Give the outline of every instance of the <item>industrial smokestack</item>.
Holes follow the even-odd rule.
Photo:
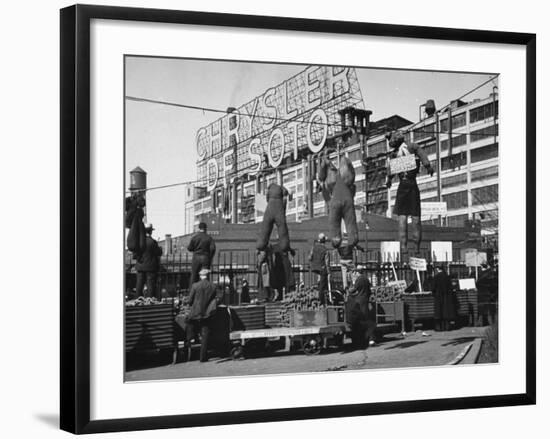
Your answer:
[[[238,110],[234,107],[228,107],[226,110],[226,114],[230,114],[229,121],[229,130],[232,131],[237,127],[237,115],[231,114],[237,111]],[[235,136],[236,135],[232,134],[229,139],[229,146],[231,147],[235,146],[237,142],[236,141]]]

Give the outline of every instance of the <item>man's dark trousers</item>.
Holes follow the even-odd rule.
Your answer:
[[[211,263],[210,259],[207,255],[199,254],[194,254],[192,258],[191,271],[191,277],[189,287],[190,288],[192,284],[199,281],[199,273],[202,268],[210,268]]]
[[[325,267],[324,269],[318,270],[313,270],[313,272],[319,275],[319,282],[318,286],[319,290],[319,299],[322,305],[326,304],[326,294],[328,290],[328,272]]]
[[[187,326],[186,331],[187,341],[191,340],[195,338],[195,334],[197,329],[199,329],[201,338],[200,358],[199,358],[202,363],[208,360],[208,345],[210,330],[210,318],[206,318],[208,319],[191,320]]]
[[[147,297],[156,297],[156,286],[157,274],[156,272],[142,271],[137,271],[136,288],[136,293],[138,297],[143,295],[144,286],[147,285]]]

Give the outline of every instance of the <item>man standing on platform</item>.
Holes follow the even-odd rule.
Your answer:
[[[318,286],[319,290],[319,299],[321,304],[326,304],[326,294],[328,290],[329,259],[329,255],[325,243],[327,239],[324,233],[320,233],[317,241],[315,241],[309,256],[311,271],[319,276],[319,282]]]
[[[189,301],[190,309],[188,317],[188,323],[186,327],[187,339],[191,344],[195,337],[196,331],[199,330],[201,337],[200,359],[201,363],[207,361],[208,343],[212,318],[216,312],[217,306],[217,294],[215,285],[208,280],[209,270],[204,268],[199,271],[200,280],[191,286]]]
[[[199,225],[199,230],[192,238],[187,248],[189,252],[193,252],[190,283],[190,286],[199,280],[199,271],[204,268],[210,269],[216,249],[215,243],[212,237],[207,234],[207,227],[206,223],[202,222]]]
[[[145,249],[138,255],[136,265],[137,276],[136,283],[136,293],[137,297],[143,296],[144,286],[147,285],[147,297],[156,297],[156,293],[157,275],[160,268],[160,256],[162,255],[162,251],[157,242],[151,236],[154,229],[151,223],[145,226],[146,239],[145,237]]]

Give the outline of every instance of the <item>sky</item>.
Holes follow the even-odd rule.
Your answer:
[[[129,96],[224,110],[230,106],[238,107],[304,69],[305,65],[294,65],[141,57],[126,57],[125,94]],[[196,176],[196,153],[195,140],[197,131],[220,117],[219,113],[177,107],[145,102],[138,102],[126,99],[125,142],[125,171],[127,185],[129,181],[129,171],[139,166],[147,172],[147,186],[153,187],[194,180]],[[495,73],[465,73],[355,68],[366,109],[372,110],[372,121],[398,114],[414,122],[418,121],[419,106],[432,98],[438,109],[493,77]],[[147,220],[155,226],[154,237],[163,238],[165,234],[179,235],[183,233],[183,219],[185,207],[183,201],[183,185],[170,188],[149,191],[147,195]],[[466,97],[467,101],[488,96],[499,80],[494,80]]]

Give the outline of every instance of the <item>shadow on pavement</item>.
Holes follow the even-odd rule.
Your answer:
[[[454,339],[442,344],[441,346],[455,346],[466,343],[474,341],[477,338],[475,337],[460,337],[455,339]]]
[[[427,342],[427,340],[424,340],[420,341],[412,341],[400,343],[393,346],[392,346],[385,348],[385,350],[396,349],[403,349],[422,344]]]

